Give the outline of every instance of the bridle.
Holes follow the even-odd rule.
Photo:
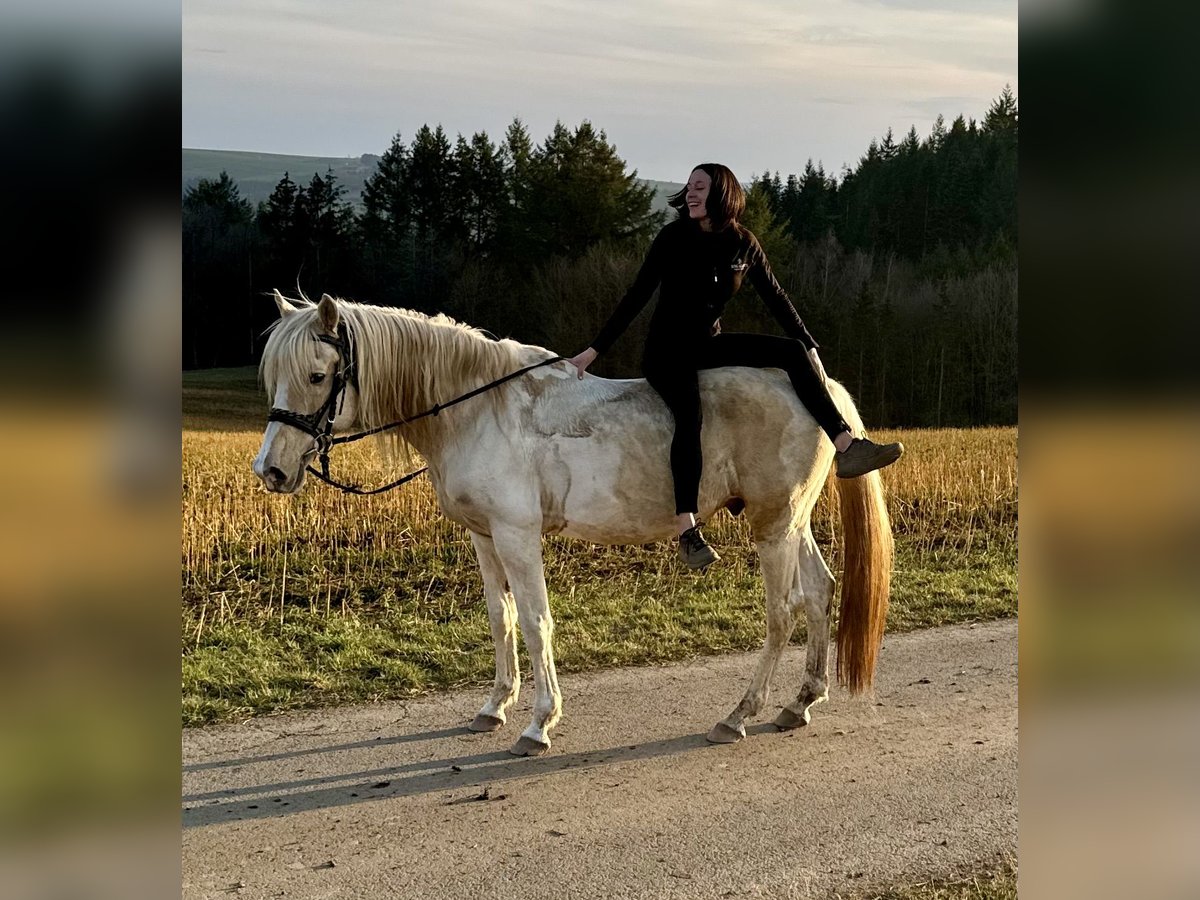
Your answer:
[[[320,471],[308,464],[305,470],[328,484],[345,492],[360,495],[373,495],[398,487],[428,470],[424,467],[382,487],[370,489],[334,481],[329,475],[329,453],[335,445],[352,442],[408,424],[430,415],[437,416],[442,410],[475,396],[535,369],[565,360],[565,356],[555,356],[513,372],[442,404],[436,404],[430,409],[411,417],[353,434],[333,437],[333,428],[335,420],[342,407],[347,386],[358,388],[357,362],[345,323],[341,322],[336,336],[318,334],[315,339],[332,346],[338,354],[338,366],[333,375],[328,397],[318,410],[308,415],[276,407],[269,409],[267,422],[278,422],[294,427],[313,437],[321,465]]]
[[[340,323],[337,336],[318,334],[315,339],[333,347],[338,354],[338,366],[333,375],[328,397],[318,410],[310,414],[304,414],[281,408],[273,407],[269,410],[267,421],[288,424],[314,437],[316,451],[321,455],[323,473],[328,476],[328,453],[336,441],[332,434],[335,419],[342,406],[346,387],[352,385],[357,388],[356,362],[345,324]]]

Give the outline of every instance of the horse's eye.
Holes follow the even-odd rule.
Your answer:
[[[324,373],[312,373],[310,376],[310,381],[313,385],[322,383],[325,380],[326,376]]]

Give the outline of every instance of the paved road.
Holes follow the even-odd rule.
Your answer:
[[[703,734],[741,698],[754,655],[737,654],[657,668],[615,670],[561,678],[565,711],[550,754],[536,759],[514,759],[504,751],[528,721],[528,684],[520,708],[500,733],[476,736],[463,728],[484,698],[481,690],[414,700],[259,719],[243,725],[187,730],[183,736],[183,897],[260,898],[622,898],[831,897],[992,864],[999,855],[1017,853],[1017,624],[1011,620],[886,637],[874,699],[854,700],[836,687],[805,730],[781,734],[767,723],[798,688],[803,670],[803,647],[789,647],[775,675],[773,698],[746,740],[736,745],[708,746]]]

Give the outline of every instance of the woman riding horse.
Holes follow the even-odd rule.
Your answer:
[[[587,367],[611,346],[644,307],[661,284],[660,298],[651,320],[642,363],[645,378],[667,404],[675,420],[670,455],[680,556],[691,569],[702,569],[720,558],[704,539],[695,517],[703,462],[700,439],[702,419],[697,370],[729,366],[784,369],[799,398],[836,447],[836,472],[840,478],[854,478],[891,464],[904,452],[901,443],[878,445],[864,437],[855,437],[830,397],[815,343],[772,271],[757,237],[739,221],[746,207],[745,190],[725,165],[705,163],[693,169],[685,186],[668,200],[679,216],[658,233],[635,280],[591,345],[572,359],[581,379]],[[789,337],[720,333],[719,316],[747,276]]]

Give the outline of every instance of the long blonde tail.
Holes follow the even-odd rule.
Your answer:
[[[879,471],[851,479],[836,479],[843,535],[843,566],[836,670],[839,683],[855,695],[868,691],[873,684],[877,660],[885,628],[894,556],[893,536]],[[830,391],[847,422],[859,434],[865,433],[861,419],[845,391]]]

